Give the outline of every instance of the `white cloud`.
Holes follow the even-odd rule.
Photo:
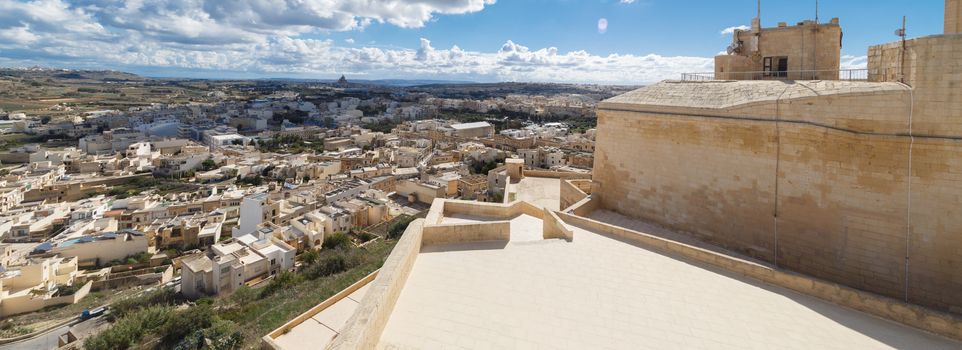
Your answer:
[[[600,18],[598,21],[597,25],[597,29],[600,34],[604,34],[607,30],[608,26],[608,21],[604,18]]]
[[[840,69],[863,69],[867,68],[867,56],[860,56],[844,55],[840,57]]]
[[[721,36],[722,35],[729,35],[733,34],[735,30],[747,30],[751,29],[751,27],[746,25],[738,25],[740,26],[736,26],[728,27],[720,31]]]
[[[8,43],[22,45],[27,45],[37,41],[41,38],[29,31],[29,26],[24,25],[24,26],[0,29],[0,44],[4,43]]]
[[[635,2],[637,0],[620,0],[620,3],[625,4],[631,4]]]
[[[561,52],[556,47],[530,48],[508,40],[501,46],[479,51],[464,50],[460,47],[436,48],[427,37],[419,40],[415,49],[374,47],[345,39],[343,43],[309,38],[313,32],[358,30],[374,22],[382,22],[404,27],[424,26],[436,14],[466,13],[480,11],[494,0],[385,0],[381,1],[311,0],[270,3],[266,1],[163,0],[157,1],[84,0],[79,4],[69,4],[59,0],[36,0],[32,2],[0,1],[0,62],[135,70],[139,67],[150,67],[152,71],[194,71],[203,70],[259,76],[329,77],[344,74],[361,78],[429,78],[483,81],[545,81],[560,82],[645,83],[666,79],[677,79],[681,72],[713,71],[711,58],[693,57],[668,57],[657,55],[596,55],[580,50]],[[607,30],[607,25],[599,22],[599,31]]]

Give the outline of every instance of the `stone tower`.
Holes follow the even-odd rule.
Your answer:
[[[958,34],[962,33],[962,0],[945,0],[945,34]]]

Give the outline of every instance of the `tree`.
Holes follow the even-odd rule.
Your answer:
[[[318,260],[320,256],[318,252],[317,251],[312,249],[302,254],[299,257],[302,262],[309,265],[314,263]]]
[[[323,249],[333,249],[350,244],[350,237],[346,233],[342,232],[336,232],[325,238],[324,242],[322,244]]]
[[[216,166],[216,162],[211,158],[207,159],[201,163],[201,169],[205,171],[213,170]]]

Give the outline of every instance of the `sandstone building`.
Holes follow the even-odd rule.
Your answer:
[[[899,42],[869,47],[867,81],[800,80],[776,81],[665,81],[600,103],[594,170],[594,193],[605,207],[628,216],[655,223],[798,272],[945,311],[962,312],[962,167],[962,35],[958,34],[959,0],[946,1],[946,33]],[[736,39],[751,32],[737,32]]]
[[[809,79],[835,80],[839,78],[840,54],[842,31],[837,18],[833,18],[829,23],[818,24],[813,21],[803,21],[794,26],[789,26],[783,22],[772,28],[762,28],[760,19],[755,17],[749,30],[735,30],[733,34],[733,43],[729,46],[727,55],[719,55],[715,57],[715,79],[757,80],[762,79]]]

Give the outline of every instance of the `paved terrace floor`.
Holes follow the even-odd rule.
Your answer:
[[[515,242],[483,242],[424,247],[418,258],[378,344],[381,349],[715,349],[959,349],[962,344],[778,287],[655,252],[600,234],[575,227],[574,241],[550,240]]]
[[[324,349],[342,329],[346,322],[353,314],[366,293],[370,283],[362,287],[291,329],[290,331],[273,340],[283,349]]]
[[[554,178],[547,178],[525,177],[518,182],[508,185],[507,193],[516,192],[516,199],[528,202],[537,206],[551,210],[560,210],[560,179]]]

